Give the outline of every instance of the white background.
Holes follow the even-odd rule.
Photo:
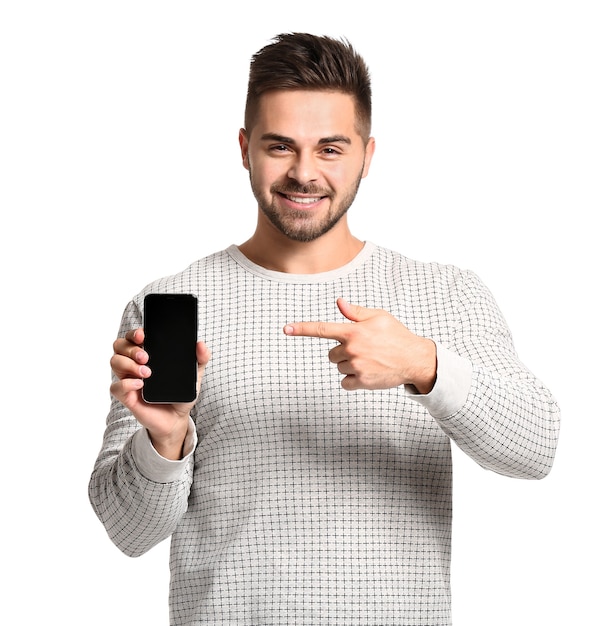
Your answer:
[[[13,1],[0,4],[0,177],[2,280],[2,569],[4,573],[0,618],[2,624],[167,624],[167,543],[138,559],[127,559],[110,542],[87,501],[87,481],[99,448],[109,401],[109,357],[122,310],[129,298],[150,280],[179,270],[201,256],[246,239],[253,231],[256,209],[237,146],[250,56],[279,32],[302,31],[348,37],[372,68],[377,154],[349,217],[354,234],[420,259],[453,263],[476,271],[493,292],[510,324],[521,359],[555,392],[563,412],[561,440],[553,472],[542,482],[518,481],[490,474],[455,449],[453,584],[455,626],[596,624],[596,395],[596,235],[598,144],[598,22],[592,1],[565,1],[439,2],[337,1],[269,2]]]

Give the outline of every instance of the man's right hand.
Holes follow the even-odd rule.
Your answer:
[[[149,357],[143,349],[144,333],[143,329],[139,328],[128,332],[124,338],[117,339],[114,343],[114,353],[111,359],[111,367],[118,380],[111,385],[110,390],[111,394],[132,412],[141,425],[147,429],[154,447],[159,454],[167,459],[176,460],[180,459],[188,427],[189,414],[195,402],[176,404],[151,404],[144,402],[141,391],[145,380],[152,374],[147,364]],[[196,353],[198,364],[198,394],[206,366],[210,358],[210,352],[204,342],[197,342]]]

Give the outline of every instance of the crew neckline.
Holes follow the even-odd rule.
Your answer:
[[[299,274],[289,273],[272,270],[267,269],[253,262],[244,255],[236,244],[230,245],[226,250],[230,257],[241,266],[252,274],[259,276],[272,281],[291,283],[321,283],[331,281],[347,275],[366,262],[372,255],[376,247],[372,242],[365,241],[363,247],[355,257],[346,264],[337,268],[325,272],[309,274]]]

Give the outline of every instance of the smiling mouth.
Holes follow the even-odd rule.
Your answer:
[[[303,196],[299,196],[289,195],[281,193],[283,197],[290,201],[298,204],[309,205],[314,204],[318,202],[326,196],[308,196],[310,197]]]

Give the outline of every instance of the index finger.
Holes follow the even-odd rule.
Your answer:
[[[143,344],[145,337],[143,328],[136,328],[128,331],[125,335],[125,339],[130,342],[134,344],[139,345]]]
[[[335,340],[341,342],[345,340],[347,335],[347,324],[343,323],[325,322],[317,321],[319,322],[299,322],[285,325],[283,331],[286,335],[322,338]]]
[[[119,338],[114,341],[113,346],[114,354],[128,357],[140,363],[145,363],[148,359],[147,353],[143,350],[142,346],[144,339],[144,334],[142,329],[137,329],[126,332],[125,337]]]

